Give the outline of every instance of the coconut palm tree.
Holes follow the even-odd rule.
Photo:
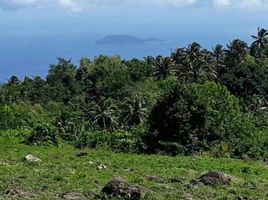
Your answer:
[[[117,106],[110,100],[112,99],[105,99],[101,98],[98,102],[95,102],[91,103],[90,108],[88,112],[88,117],[92,122],[94,125],[98,125],[100,128],[108,130],[113,130],[117,125]]]
[[[223,46],[224,45],[218,44],[213,48],[212,54],[213,60],[213,65],[214,65],[217,72],[217,77],[219,78],[223,72],[224,71],[226,70],[225,65],[225,59],[226,55],[225,53],[226,51]]]
[[[224,45],[218,44],[213,48],[213,50],[212,54],[214,58],[217,63],[220,62],[224,61],[223,60],[223,58],[225,54],[225,50],[223,46]]]
[[[257,31],[258,31],[256,36],[252,35],[251,37],[255,40],[251,45],[251,47],[250,51],[251,55],[255,56],[256,57],[261,57],[263,53],[263,50],[268,47],[268,30],[263,28],[258,27]]]
[[[226,54],[226,63],[229,68],[232,68],[238,66],[244,60],[246,56],[248,51],[248,47],[246,43],[245,42],[238,39],[231,41],[230,44],[227,44],[227,50],[225,50]]]
[[[178,67],[181,70],[179,70],[186,81],[195,82],[200,78],[203,77],[214,79],[216,76],[215,67],[213,66],[212,59],[212,54],[206,50],[202,49],[201,45],[195,42],[194,42],[184,49],[180,49],[181,56],[177,56],[180,54],[178,52],[175,54],[177,57],[176,63]]]
[[[122,106],[122,120],[125,125],[130,126],[136,125],[144,121],[148,113],[147,111],[146,102],[143,100],[141,100],[137,97],[133,98],[135,99],[130,99],[126,100],[124,104]]]
[[[161,79],[161,78],[165,78],[170,74],[176,73],[174,72],[176,71],[175,66],[173,60],[169,57],[167,57],[157,56],[154,60],[152,64],[153,71],[153,75]]]

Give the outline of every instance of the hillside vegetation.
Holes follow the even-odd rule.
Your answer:
[[[82,58],[79,66],[75,66],[70,59],[59,58],[58,63],[51,65],[46,77],[25,77],[22,81],[14,75],[8,81],[0,86],[0,128],[1,150],[0,191],[2,195],[9,194],[12,188],[17,188],[37,198],[46,199],[60,198],[64,193],[72,190],[81,191],[84,195],[93,190],[100,192],[100,187],[112,177],[119,175],[133,183],[138,183],[155,192],[150,199],[176,199],[180,198],[191,199],[267,199],[267,170],[268,146],[268,30],[259,27],[257,35],[252,37],[255,41],[250,45],[238,39],[233,40],[225,47],[218,43],[211,52],[195,42],[184,48],[179,48],[166,57],[160,55],[156,57],[149,56],[143,59],[122,60],[118,55],[110,57],[102,55],[94,59]],[[204,171],[219,170],[231,174],[223,178],[227,184],[233,175],[232,185],[216,188],[195,186],[189,179],[193,180]],[[161,185],[146,182],[143,177],[147,175],[162,175],[166,180],[176,176],[183,176],[182,186],[165,182]],[[45,161],[38,165],[30,165],[23,161],[26,155],[34,153]],[[75,151],[85,148],[89,156],[81,159],[74,157]],[[97,173],[95,163],[108,165],[108,171],[104,173]],[[141,189],[133,186],[123,189],[124,192],[137,191]],[[135,169],[133,173],[123,171],[131,168]],[[243,159],[247,162],[231,159]],[[88,162],[92,160],[92,167]]]
[[[242,161],[223,158],[215,159],[205,156],[177,157],[172,157],[152,155],[148,156],[122,153],[115,153],[105,150],[90,150],[88,149],[78,150],[70,146],[64,145],[60,147],[36,147],[28,146],[7,140],[0,140],[0,199],[43,199],[45,200],[64,199],[64,195],[71,193],[81,193],[89,199],[94,199],[100,195],[101,191],[105,184],[115,177],[119,177],[133,184],[138,184],[151,191],[143,198],[145,199],[159,200],[174,199],[189,199],[200,200],[207,199],[211,200],[220,199],[220,200],[231,199],[237,200],[244,199],[252,199],[264,200],[268,198],[268,174],[267,165],[258,162],[248,161]],[[192,180],[200,176],[201,174],[211,170],[223,171],[235,177],[235,181],[230,185],[224,185],[216,187],[192,184]],[[42,159],[42,163],[29,163],[24,160],[25,155],[30,152]],[[163,178],[165,182],[159,182],[152,180],[147,180],[146,176],[157,176]],[[97,170],[97,166],[104,163],[108,169],[104,171]],[[76,154],[82,151],[89,154],[84,157],[77,157]],[[180,179],[179,183],[171,180],[175,178]]]

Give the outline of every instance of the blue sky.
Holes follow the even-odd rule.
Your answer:
[[[178,34],[194,34],[198,30],[201,34],[210,33],[212,31],[216,34],[226,34],[234,37],[236,33],[243,35],[252,33],[259,26],[268,26],[268,0],[0,0],[0,36],[4,34],[24,34],[28,35],[35,34],[53,34],[65,32],[72,33],[78,32],[105,33],[127,32],[137,34],[149,33]]]
[[[230,39],[241,38],[249,43],[252,41],[250,36],[256,33],[257,26],[268,28],[268,0],[0,0],[0,81],[5,80],[12,74],[27,75],[45,74],[50,63],[55,63],[57,57],[73,58],[74,62],[78,63],[79,58],[84,56],[93,57],[99,54],[119,54],[126,58],[135,57],[142,57],[149,54],[169,54],[170,50],[180,46],[184,46],[193,41],[200,42],[205,48],[210,48],[217,43],[227,44]],[[111,34],[128,34],[143,38],[150,37],[156,37],[170,41],[159,46],[149,47],[122,48],[108,47],[99,48],[93,45],[93,41]]]

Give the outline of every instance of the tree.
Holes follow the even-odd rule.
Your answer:
[[[174,73],[175,70],[173,61],[172,60],[170,57],[166,57],[158,56],[154,59],[152,67],[153,69],[153,75],[160,79],[163,78],[165,78],[170,74]]]
[[[258,58],[262,56],[263,56],[264,51],[268,46],[268,30],[267,30],[263,28],[258,27],[257,31],[258,31],[256,36],[254,35],[252,35],[252,37],[255,41],[251,44],[251,48],[250,51],[251,55],[256,57]]]
[[[245,58],[243,62],[236,66],[223,72],[219,78],[221,84],[225,85],[231,93],[235,95],[244,99],[250,98],[255,95],[261,95],[265,96],[267,95],[268,87],[268,64],[263,61],[257,60],[253,57],[249,56]]]
[[[117,107],[111,99],[108,99],[102,98],[97,102],[93,102],[88,106],[90,106],[87,112],[87,117],[93,124],[98,126],[102,129],[111,130],[115,129],[117,126]]]
[[[46,78],[48,85],[49,83],[50,89],[50,94],[53,99],[57,101],[61,101],[68,102],[72,96],[73,96],[79,92],[78,83],[77,85],[75,81],[76,71],[76,67],[73,63],[72,65],[71,59],[67,60],[63,58],[58,58],[58,63],[56,64],[51,65],[50,68],[49,72]]]
[[[225,50],[226,54],[226,64],[228,68],[228,69],[233,68],[239,65],[244,60],[246,56],[248,51],[248,47],[246,43],[245,42],[238,39],[231,41],[229,45],[227,45],[227,50]]]
[[[18,77],[14,75],[8,80],[8,84],[11,85],[15,85],[20,83],[20,81]]]
[[[150,131],[151,132],[145,140],[151,149],[149,150],[161,149],[161,145],[166,142],[178,143],[177,147],[182,146],[186,154],[202,150],[208,150],[214,145],[223,141],[227,142],[233,146],[231,143],[234,139],[241,137],[246,137],[248,127],[249,124],[244,124],[244,119],[239,107],[238,100],[235,96],[231,95],[229,91],[225,87],[213,82],[206,82],[203,84],[198,84],[178,85],[166,94],[161,97],[152,110],[149,117]]]
[[[131,126],[137,125],[141,123],[142,122],[144,122],[147,116],[147,106],[145,101],[140,99],[137,97],[135,98],[126,100],[122,106],[122,111],[121,117],[124,125],[126,125],[126,127]]]
[[[177,74],[183,82],[196,82],[201,79],[213,79],[216,77],[216,73],[215,68],[212,62],[212,56],[207,50],[203,49],[202,49],[201,45],[195,42],[189,45],[188,44],[188,48],[177,49],[175,53],[172,54],[172,57],[176,64],[176,66],[178,74]]]
[[[213,50],[212,55],[214,59],[215,64],[216,66],[220,66],[224,65],[225,50],[223,46],[224,45],[218,44],[213,48]]]

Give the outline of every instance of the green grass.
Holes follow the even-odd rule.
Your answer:
[[[180,199],[191,199],[196,200],[213,199],[239,199],[238,197],[246,198],[256,200],[268,200],[268,169],[267,165],[258,162],[229,159],[216,159],[204,156],[190,157],[172,157],[153,155],[141,155],[120,153],[116,153],[106,150],[95,150],[89,149],[77,150],[70,146],[66,145],[59,147],[38,147],[28,146],[4,139],[0,139],[0,199],[22,199],[22,197],[10,196],[6,195],[7,191],[14,189],[25,193],[24,198],[35,199],[62,199],[63,195],[70,192],[78,192],[89,196],[93,193],[99,193],[104,185],[114,177],[121,177],[130,183],[142,185],[153,192],[146,198],[155,200]],[[213,187],[203,186],[190,187],[190,181],[201,174],[211,170],[222,171],[235,177],[236,179],[232,185],[226,186]],[[180,177],[185,178],[184,184],[177,184],[171,183],[161,184],[145,180],[146,175],[154,175],[161,176],[167,179],[174,177]],[[37,164],[27,163],[24,158],[29,152],[42,159],[43,163]],[[108,167],[108,171],[99,171],[95,169],[99,164],[104,164]],[[78,158],[75,154],[80,151],[87,152],[89,156]],[[131,173],[128,169],[134,169]]]

